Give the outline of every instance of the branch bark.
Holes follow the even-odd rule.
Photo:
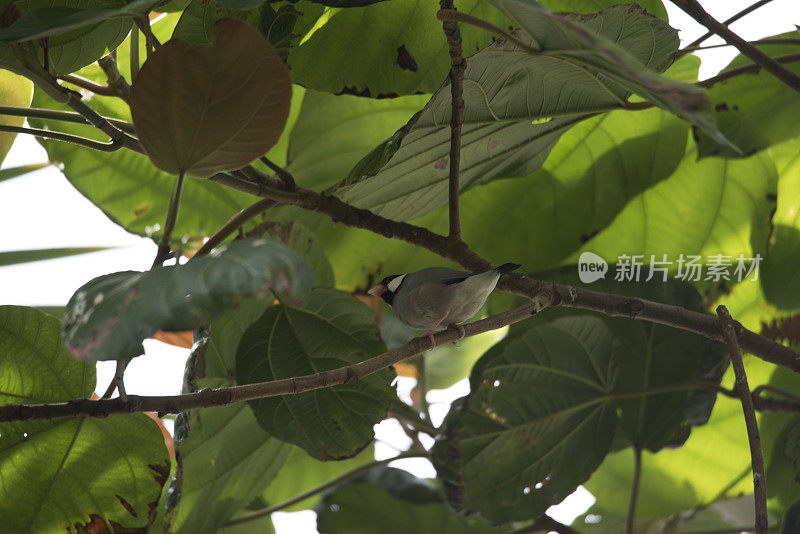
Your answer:
[[[458,21],[447,19],[442,22],[448,46],[451,63],[450,77],[451,81],[451,103],[449,177],[449,238],[456,240],[461,240],[461,232],[459,206],[459,195],[460,191],[459,180],[461,133],[465,106],[463,98],[463,80],[466,67],[466,62],[463,56],[462,41]],[[440,5],[442,10],[455,10],[453,0],[441,0]]]
[[[94,400],[78,399],[62,403],[38,404],[8,404],[0,406],[0,422],[71,417],[105,417],[112,414],[144,412],[157,412],[160,417],[166,414],[213,406],[221,406],[249,400],[300,393],[346,383],[352,383],[366,376],[373,374],[430,348],[429,340],[427,336],[414,339],[404,345],[372,358],[353,365],[309,375],[266,382],[213,389],[206,389],[193,393],[171,396],[142,396],[128,395],[126,399],[119,398]],[[518,322],[539,311],[531,301],[521,306],[485,319],[464,325],[466,336],[472,336]],[[437,346],[459,340],[462,335],[452,328],[434,335]]]
[[[723,331],[736,378],[735,388],[741,400],[746,424],[751,454],[754,489],[756,534],[767,534],[768,530],[767,502],[765,472],[759,433],[752,397],[748,384],[733,320],[725,305],[720,305],[716,309],[721,327]]]
[[[716,20],[695,0],[670,0],[674,4],[702,25],[721,37],[727,42],[735,47],[743,54],[762,67],[795,91],[800,92],[800,77],[787,69],[768,55],[730,30],[726,25]]]
[[[727,26],[759,8],[771,2],[773,0],[760,0],[749,6],[725,20],[723,24]],[[678,53],[681,55],[686,52],[697,46],[704,41],[714,35],[714,31],[709,31],[688,45]]]

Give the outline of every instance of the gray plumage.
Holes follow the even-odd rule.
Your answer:
[[[426,334],[438,329],[445,329],[450,325],[457,325],[469,319],[477,313],[495,287],[501,275],[519,268],[520,265],[509,263],[492,270],[477,274],[440,267],[431,267],[405,275],[396,275],[385,278],[382,282],[370,290],[371,294],[380,296],[393,307],[395,314],[401,322],[414,328],[427,329]]]

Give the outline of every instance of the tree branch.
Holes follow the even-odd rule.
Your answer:
[[[725,20],[723,24],[727,26],[759,8],[771,2],[773,0],[760,0],[749,6]],[[714,35],[714,31],[709,31],[688,45],[679,52],[679,56],[684,54],[694,48],[707,39]]]
[[[91,125],[81,114],[74,112],[41,108],[28,108],[9,106],[0,106],[0,115],[19,116],[54,120],[80,124]],[[102,117],[122,130],[132,134],[135,132],[133,125],[129,122],[112,118]]]
[[[121,143],[113,141],[106,143],[65,133],[42,129],[19,127],[7,125],[0,125],[0,132],[8,132],[25,134],[67,142],[92,149],[107,152],[113,152],[122,148]]]
[[[119,71],[117,61],[114,55],[109,54],[97,60],[99,65],[106,75],[109,87],[115,95],[127,102],[130,96],[131,87]]]
[[[71,417],[105,417],[112,414],[144,412],[156,412],[161,416],[168,413],[176,413],[204,407],[219,406],[250,400],[285,395],[290,395],[347,383],[352,383],[366,376],[373,374],[430,348],[430,340],[427,336],[414,339],[404,345],[356,364],[314,374],[266,382],[203,390],[193,393],[171,396],[141,396],[129,395],[124,400],[120,398],[95,400],[79,399],[61,403],[39,404],[7,404],[0,406],[0,422]],[[466,336],[472,336],[518,322],[539,311],[531,301],[521,306],[487,318],[464,325]],[[459,340],[461,334],[452,328],[438,333],[434,336],[437,346]]]
[[[732,366],[736,377],[735,387],[741,400],[748,434],[752,464],[755,504],[755,518],[756,534],[766,534],[768,530],[767,501],[764,463],[762,455],[760,437],[751,394],[748,384],[733,320],[725,305],[720,305],[716,309],[728,348]]]
[[[172,235],[177,219],[180,202],[182,194],[182,190],[184,179],[184,172],[181,171],[170,199],[164,227],[162,235],[158,245],[158,251],[151,268],[161,265],[170,256]]]
[[[293,176],[285,169],[277,165],[264,155],[259,159],[263,163],[274,172],[275,172],[283,183],[285,188],[290,191],[295,190],[297,186]]]
[[[380,466],[386,465],[394,461],[409,458],[428,458],[427,452],[421,451],[407,451],[401,453],[394,457],[381,460],[376,460],[357,467],[322,484],[297,495],[281,503],[258,510],[252,511],[232,519],[225,524],[225,526],[231,526],[240,524],[268,516],[275,512],[288,508],[330,488],[335,486],[361,473]]]
[[[749,64],[723,71],[713,77],[696,83],[696,85],[707,88],[721,82],[743,74],[759,72],[763,67],[757,63]],[[773,59],[780,64],[800,62],[800,53],[793,53],[774,57]]]
[[[57,77],[61,80],[98,95],[112,97],[117,96],[113,89],[108,86],[100,85],[90,80],[74,74],[68,74]]]
[[[778,45],[800,45],[800,39],[792,38],[765,38],[754,41],[749,41],[754,45],[769,45],[773,44]],[[719,44],[689,47],[682,49],[680,52],[686,53],[714,49],[733,46],[727,43],[721,43]]]
[[[263,199],[243,209],[235,215],[227,222],[199,248],[193,257],[200,257],[206,255],[231,235],[247,221],[276,205],[276,202],[270,199]]]
[[[696,0],[670,0],[674,4],[702,25],[720,36],[727,42],[734,46],[743,54],[762,67],[795,91],[800,92],[800,77],[784,67],[768,55],[730,30],[727,26],[710,16]]]
[[[458,21],[447,19],[442,21],[444,31],[448,45],[451,62],[450,78],[451,82],[451,103],[449,177],[449,238],[456,240],[461,240],[461,232],[459,208],[459,197],[460,191],[459,180],[461,133],[465,106],[463,98],[463,80],[466,67],[466,62],[463,56],[462,41]],[[453,0],[440,0],[440,6],[442,10],[455,11]]]

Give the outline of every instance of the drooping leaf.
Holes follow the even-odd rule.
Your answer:
[[[107,51],[113,50],[123,41],[130,31],[133,21],[128,17],[107,20],[78,28],[48,38],[49,65],[59,75],[71,73],[97,60]],[[77,8],[83,11],[95,12],[105,10],[125,9],[125,0],[82,0],[78,3],[73,0],[18,0],[14,4],[23,15],[39,10],[73,10]],[[0,43],[0,55],[3,61],[17,62],[8,44]],[[52,23],[59,24],[59,20],[51,19],[48,24]]]
[[[26,107],[30,106],[33,95],[33,83],[29,80],[8,70],[0,70],[0,103],[7,106]],[[0,164],[4,160],[16,138],[16,134],[3,131],[0,135]],[[19,127],[25,122],[25,117],[2,115],[0,119],[0,125]],[[4,169],[0,175],[0,181],[21,175],[14,171],[26,169],[23,167],[14,169]]]
[[[549,324],[532,328],[495,346],[475,365],[470,381],[471,393],[453,404],[444,424],[444,429],[433,450],[433,459],[450,504],[463,512],[477,511],[492,521],[503,522],[539,517],[549,506],[563,500],[596,469],[609,450],[616,426],[616,412],[610,393],[614,389],[617,371],[614,340],[611,331],[598,319],[585,317],[559,319]]]
[[[601,77],[613,84],[617,84],[645,99],[688,120],[721,143],[731,144],[717,129],[707,94],[701,88],[663,78],[651,66],[643,64],[639,51],[654,44],[670,48],[677,45],[675,32],[647,32],[643,35],[637,30],[639,41],[624,47],[607,37],[604,28],[609,22],[608,18],[602,19],[596,15],[587,15],[581,19],[555,14],[535,0],[491,0],[492,4],[517,24],[532,37],[542,53],[592,69]],[[649,17],[635,4],[611,7],[602,13],[615,13],[619,31],[623,31],[632,17]],[[654,28],[656,19],[651,16]]]
[[[632,89],[586,70],[582,64],[566,61],[560,56],[532,56],[512,43],[501,40],[469,58],[464,76],[464,124],[462,129],[460,186],[462,190],[497,179],[523,176],[539,168],[560,136],[593,114],[623,107]],[[449,166],[451,95],[450,83],[445,82],[403,136],[398,149],[380,171],[351,177],[358,182],[337,192],[343,200],[390,218],[409,219],[422,215],[446,203]],[[677,47],[677,33],[657,18],[617,6],[581,20],[577,27],[635,52],[630,55],[642,68],[660,72],[668,66]],[[383,150],[396,148],[397,140],[392,138]],[[532,37],[516,32],[530,43]]]
[[[240,168],[264,153],[276,143],[283,131],[290,107],[291,85],[288,72],[272,46],[251,26],[237,19],[222,19],[215,27],[215,41],[203,47],[174,39],[160,47],[145,63],[132,86],[130,103],[134,124],[141,142],[156,167],[173,174],[188,172],[205,178],[217,172]]]
[[[193,411],[189,414],[181,414],[176,423],[176,435],[181,458],[181,480],[178,503],[171,503],[168,520],[173,533],[214,532],[255,499],[278,473],[288,458],[292,448],[268,434],[259,427],[249,406],[243,402],[232,405]],[[240,339],[247,327],[261,315],[268,304],[263,301],[248,299],[213,321],[206,337],[200,339],[192,355],[195,376],[186,391],[235,385],[233,380],[236,349]]]
[[[717,83],[707,90],[714,107],[717,124],[720,130],[741,152],[734,150],[726,144],[721,144],[701,131],[696,132],[699,157],[711,156],[734,157],[748,156],[758,151],[785,140],[795,137],[800,134],[800,128],[793,118],[800,114],[800,103],[797,98],[797,92],[767,72],[760,70]],[[796,52],[797,46],[768,44],[758,47],[772,57]],[[751,63],[745,56],[737,56],[721,73]],[[793,72],[800,75],[800,62],[784,65]],[[796,37],[796,33],[774,36],[778,38]]]
[[[209,256],[195,259],[185,265],[169,266],[145,272],[128,271],[110,274],[94,279],[79,289],[68,302],[63,335],[70,353],[84,359],[103,360],[130,358],[142,354],[141,341],[159,330],[172,331],[188,330],[211,321],[237,299],[248,297],[264,298],[271,291],[296,299],[307,291],[311,283],[311,270],[301,257],[281,244],[265,240],[253,239],[234,242]]]
[[[335,290],[318,288],[313,291],[303,307],[295,307],[285,303],[268,308],[262,317],[247,329],[237,350],[236,381],[241,384],[301,376],[349,365],[384,352],[372,312],[355,298]],[[298,394],[249,401],[259,423],[266,431],[280,439],[300,446],[314,458],[328,460],[352,457],[369,444],[373,436],[373,425],[381,420],[395,395],[390,383],[392,372],[385,370],[362,379],[352,384],[344,384]]]
[[[109,247],[77,247],[73,248],[58,248],[30,250],[23,250],[4,252],[0,252],[0,266],[39,261],[106,250]]]
[[[128,3],[113,7],[86,9],[64,6],[45,7],[24,12],[10,27],[0,28],[0,41],[7,42],[20,42],[55,36],[94,27],[105,21],[122,18],[130,18],[145,15],[159,0],[133,0]]]
[[[325,493],[322,500],[316,508],[317,516],[317,528],[321,534],[369,534],[377,532],[388,534],[404,534],[410,532],[421,534],[488,534],[502,532],[506,530],[492,527],[477,517],[467,518],[457,514],[447,507],[438,488],[430,482],[416,477],[406,471],[389,467],[370,470]],[[392,511],[391,521],[386,519],[386,510]]]
[[[278,475],[262,494],[262,498],[271,505],[276,505],[329,481],[343,474],[370,462],[375,459],[374,446],[371,444],[353,458],[334,462],[324,462],[313,458],[299,447],[292,447],[288,460]],[[319,501],[320,495],[316,494],[284,510],[286,511],[297,511],[311,508]]]
[[[99,527],[144,528],[151,523],[169,468],[169,458],[161,431],[151,418],[143,414],[129,414],[106,419],[79,418],[0,423],[0,497],[4,505],[0,508],[0,522],[8,532],[31,533],[65,531],[94,524]],[[32,308],[4,305],[0,310],[0,343],[3,353],[0,363],[0,403],[29,403],[62,402],[91,395],[95,387],[95,366],[69,357],[63,347],[60,321]]]
[[[0,170],[0,182],[11,179],[31,173],[48,166],[48,163],[37,163],[39,164],[20,165],[22,166],[12,167]]]

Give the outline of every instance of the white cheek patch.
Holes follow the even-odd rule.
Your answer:
[[[393,279],[389,282],[387,286],[388,290],[392,292],[392,293],[396,292],[399,287],[404,279],[406,275],[404,274]]]

